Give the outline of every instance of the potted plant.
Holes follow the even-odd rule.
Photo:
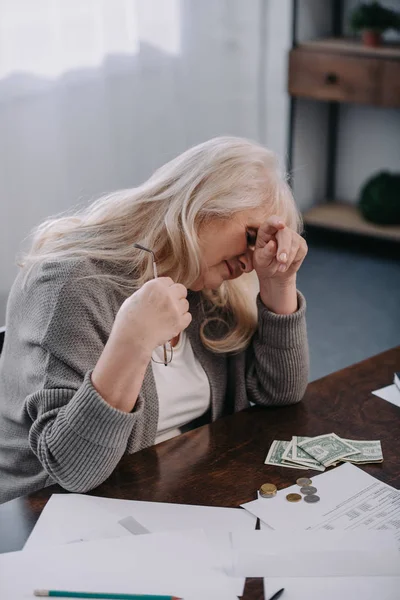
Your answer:
[[[364,218],[370,222],[382,225],[400,225],[400,173],[391,173],[382,171],[368,179],[361,189],[359,201],[359,207]]]
[[[365,45],[375,47],[381,44],[382,33],[390,29],[400,30],[400,13],[384,7],[376,1],[369,3],[364,3],[355,8],[351,15],[351,23],[352,29],[356,32],[362,31],[362,40]]]

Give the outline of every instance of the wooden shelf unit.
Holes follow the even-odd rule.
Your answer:
[[[357,103],[383,107],[400,107],[400,45],[390,45],[372,49],[367,48],[352,40],[327,38],[329,39],[303,43],[291,50],[289,58],[289,92],[291,96],[309,98],[326,101]]]
[[[394,242],[400,242],[400,226],[386,226],[373,224],[365,220],[356,206],[350,204],[327,201],[328,202],[314,206],[303,215],[305,225],[329,228],[340,232],[355,233],[360,235],[378,238]]]
[[[332,28],[333,37],[297,43],[297,20],[300,8],[299,0],[293,0],[292,49],[289,56],[288,90],[291,97],[289,142],[288,147],[288,170],[290,174],[293,170],[293,134],[295,123],[297,98],[306,98],[324,102],[329,104],[327,122],[327,166],[326,203],[316,205],[304,214],[304,223],[318,227],[400,242],[400,226],[379,226],[367,222],[358,211],[357,206],[336,202],[335,193],[335,179],[337,136],[340,103],[351,103],[382,107],[400,108],[400,44],[385,44],[376,48],[365,47],[358,39],[342,37],[343,9],[343,1],[331,0]]]

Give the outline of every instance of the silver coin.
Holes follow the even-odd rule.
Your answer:
[[[309,495],[314,494],[317,492],[317,488],[316,488],[312,486],[308,486],[304,487],[301,487],[300,492],[305,495]]]
[[[312,480],[306,477],[301,477],[296,480],[297,485],[301,486],[300,487],[304,486],[308,486],[312,484]]]
[[[304,497],[304,501],[307,503],[316,503],[320,501],[320,497],[317,495],[311,494],[313,495],[305,495]]]

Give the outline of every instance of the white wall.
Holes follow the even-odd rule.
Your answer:
[[[265,111],[265,118],[260,120],[261,129],[260,133],[261,141],[277,153],[283,166],[286,166],[288,129],[289,99],[287,91],[287,76],[288,54],[291,47],[291,41],[292,4],[291,0],[268,0],[263,3],[265,12],[264,19],[265,26],[262,32],[262,55],[260,77],[261,91],[259,105],[261,111]]]
[[[327,104],[310,100],[296,99],[293,135],[293,162],[292,169],[294,194],[297,202],[302,210],[306,209],[325,196],[327,139],[325,134],[327,119]],[[325,37],[331,34],[331,0],[300,0],[297,21],[297,42],[301,42],[320,37]]]
[[[267,144],[285,159],[288,98],[286,92],[286,54],[290,44],[290,0],[187,0],[181,3],[181,52],[176,55],[168,54],[148,44],[143,44],[137,57],[117,56],[108,59],[100,68],[69,74],[28,94],[13,94],[14,79],[0,80],[0,253],[0,324],[4,321],[5,300],[16,273],[15,257],[22,241],[34,226],[50,215],[64,211],[110,190],[136,185],[149,176],[154,169],[191,145],[220,134],[233,134],[258,139]]]

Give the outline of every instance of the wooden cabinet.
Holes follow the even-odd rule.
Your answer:
[[[291,51],[289,66],[289,91],[291,95],[311,98],[328,101],[349,102],[375,104],[379,103],[380,89],[379,80],[380,72],[379,61],[375,59],[363,59],[362,61],[350,56],[311,52],[300,49]]]
[[[385,60],[382,66],[382,86],[381,105],[387,107],[396,107],[400,106],[400,62]]]
[[[354,42],[332,39],[305,43],[300,45],[292,50],[289,57],[289,77],[288,84],[289,92],[292,96],[313,98],[317,100],[368,104],[377,106],[400,107],[400,48],[395,46],[387,48],[368,49]]]
[[[291,132],[293,132],[296,98],[308,98],[329,103],[327,127],[323,134],[327,136],[327,170],[326,203],[318,204],[304,214],[305,225],[331,230],[356,233],[360,235],[400,242],[400,226],[383,226],[367,223],[362,217],[356,205],[342,204],[336,201],[335,192],[336,138],[338,129],[339,103],[351,103],[394,108],[400,107],[400,45],[386,45],[376,48],[367,48],[357,41],[337,37],[303,43],[294,46],[289,55],[288,89],[291,96]],[[293,144],[289,141],[289,169],[291,171]]]

